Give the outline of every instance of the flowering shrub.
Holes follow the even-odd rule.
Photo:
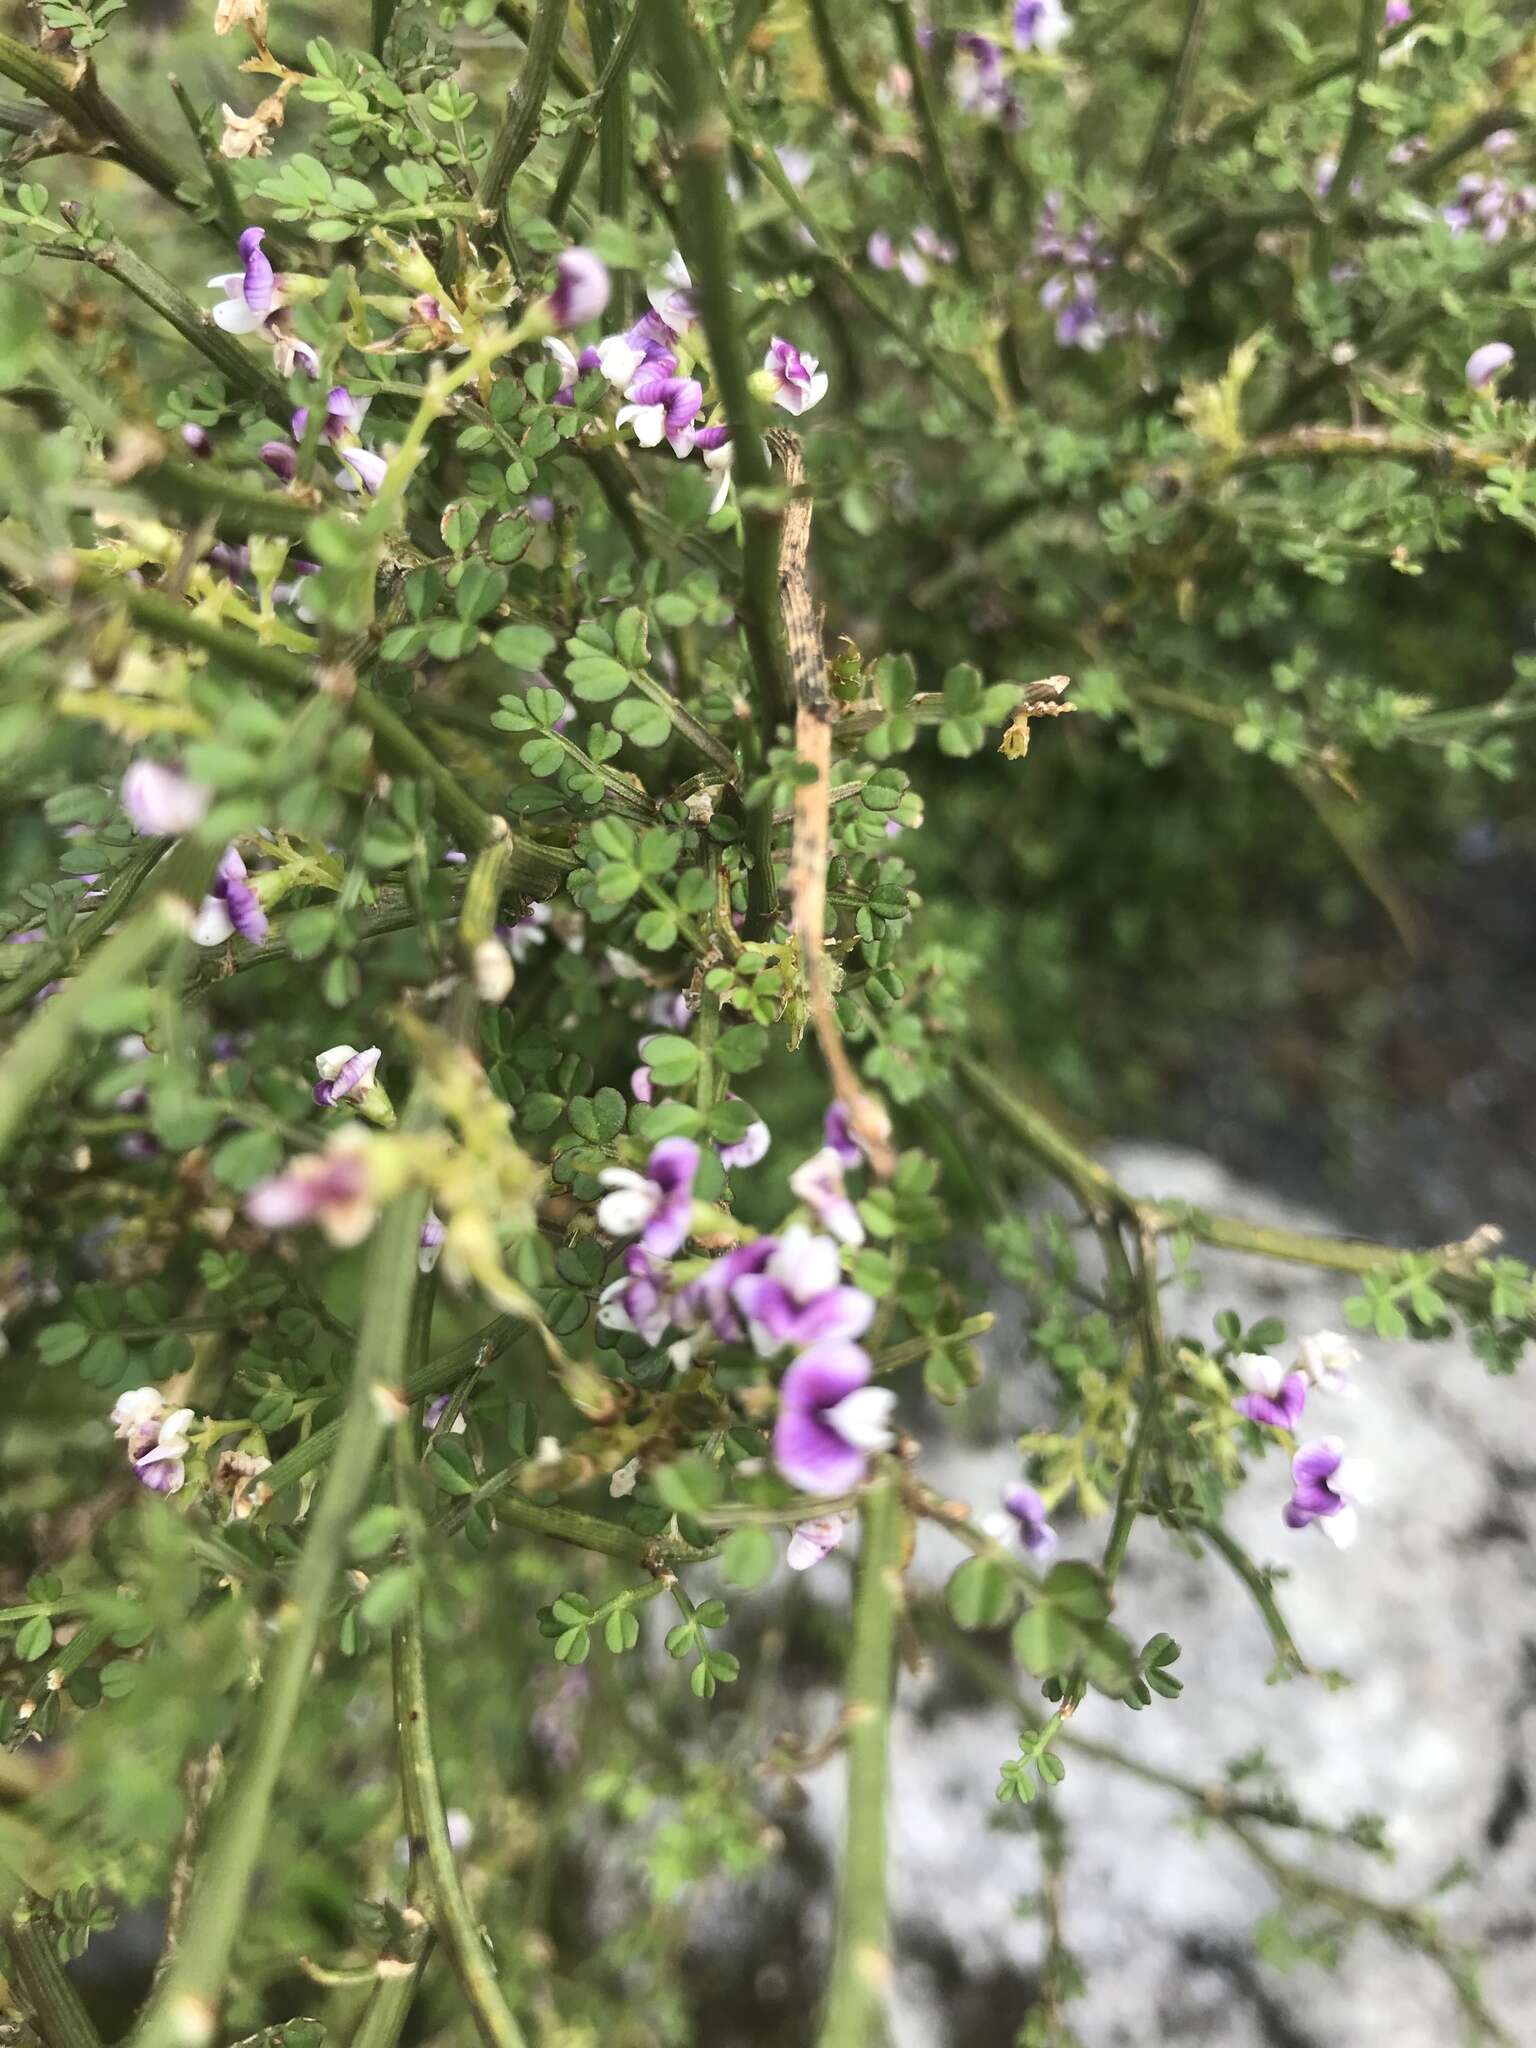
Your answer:
[[[1491,1370],[1510,1370],[1536,1322],[1536,1282],[1488,1230],[1431,1251],[1297,1233],[1133,1196],[1073,1138],[1053,1096],[1110,1120],[1138,1099],[1129,1071],[1244,993],[1250,922],[1219,913],[1247,885],[1336,888],[1334,858],[1403,923],[1392,833],[1427,858],[1515,773],[1533,671],[1462,598],[1469,555],[1513,560],[1530,530],[1528,29],[1475,0],[1365,8],[1337,47],[1330,10],[1066,9],[1053,0],[926,22],[908,0],[776,10],[674,0],[373,0],[368,20],[233,0],[183,29],[182,134],[115,4],[49,5],[39,46],[0,34],[11,164],[0,210],[4,824],[0,847],[0,1361],[17,1515],[0,1526],[0,1843],[13,1994],[49,2048],[92,2048],[94,2029],[61,1967],[124,1902],[169,1900],[166,1956],[135,2025],[142,2048],[305,2035],[295,1969],[327,1990],[326,2029],[392,2048],[418,2001],[459,2040],[659,2044],[689,2039],[675,1889],[763,1862],[793,1760],[689,1738],[754,1679],[753,1589],[849,1572],[846,1849],[819,2039],[846,2048],[879,2039],[890,1972],[883,1825],[898,1640],[973,1659],[1021,1715],[998,1798],[1047,1816],[1078,1726],[1178,1711],[1177,1643],[1128,1631],[1115,1592],[1136,1530],[1155,1521],[1248,1589],[1283,1679],[1309,1679],[1270,1570],[1302,1543],[1370,1541],[1370,1498],[1341,1399],[1378,1338],[1470,1336]],[[953,1501],[925,1479],[924,1451],[983,1377],[976,1236],[1030,1305],[1022,1358],[1055,1405],[1000,1501]],[[1198,1245],[1339,1272],[1341,1331],[1178,1324],[1180,1279]],[[1472,1967],[1425,1910],[1310,1873],[1258,1850],[1297,1923],[1383,1924],[1449,1977],[1471,2033],[1498,2037]],[[643,1893],[594,1960],[554,1883],[595,1816]],[[1073,1968],[1055,1920],[1028,2043],[1068,2043]],[[1224,1523],[1224,1500],[1250,1474],[1273,1498],[1273,1552],[1250,1559]],[[1379,1850],[1377,1823],[1313,1821],[1280,1795],[1223,1814]],[[907,1595],[918,1523],[956,1546],[943,1609]],[[1423,658],[1448,610],[1460,663]],[[1398,614],[1433,586],[1405,655]]]

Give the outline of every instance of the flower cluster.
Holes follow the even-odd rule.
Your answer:
[[[886,272],[899,270],[908,283],[920,288],[929,281],[932,265],[951,265],[955,259],[955,251],[951,245],[926,226],[918,225],[912,229],[909,240],[898,245],[884,229],[876,230],[868,238],[866,254],[872,266]]]
[[[116,1437],[123,1441],[136,1478],[149,1490],[163,1494],[179,1493],[186,1480],[186,1458],[190,1449],[188,1430],[196,1418],[191,1408],[170,1409],[163,1394],[152,1385],[129,1390],[119,1397],[110,1415]]]
[[[1261,1427],[1294,1430],[1313,1391],[1337,1395],[1352,1392],[1350,1374],[1359,1361],[1359,1351],[1341,1334],[1324,1330],[1299,1340],[1295,1365],[1288,1369],[1270,1354],[1243,1353],[1232,1359],[1232,1368],[1247,1390],[1232,1405],[1248,1419]],[[1346,1459],[1340,1438],[1329,1436],[1301,1445],[1292,1460],[1293,1495],[1283,1510],[1286,1525],[1297,1529],[1314,1524],[1340,1548],[1349,1547],[1357,1532],[1356,1504],[1365,1497],[1363,1470],[1358,1460]]]
[[[343,490],[378,492],[389,467],[384,457],[361,446],[358,437],[370,400],[355,398],[345,385],[328,390],[325,411],[319,430],[321,438],[334,449],[342,466],[336,473],[336,481]],[[283,482],[292,483],[298,471],[298,447],[308,430],[309,408],[300,406],[291,414],[291,441],[269,440],[259,449],[263,461]]]
[[[1459,179],[1452,202],[1441,209],[1442,217],[1455,233],[1478,232],[1488,244],[1503,242],[1513,228],[1536,213],[1536,185],[1515,185],[1497,173],[1467,172]],[[1496,160],[1518,140],[1512,129],[1499,129],[1485,139],[1484,154]]]
[[[1044,197],[1032,245],[1035,273],[1048,272],[1038,290],[1039,303],[1056,317],[1056,339],[1060,345],[1097,353],[1110,338],[1133,324],[1124,316],[1105,309],[1100,294],[1101,275],[1114,267],[1115,259],[1095,223],[1087,222],[1069,234],[1061,223],[1061,194],[1049,191]]]
[[[862,1159],[839,1105],[826,1117],[826,1145],[791,1175],[791,1188],[829,1236],[793,1220],[781,1233],[738,1245],[683,1278],[670,1266],[689,1238],[700,1150],[691,1140],[671,1137],[654,1146],[643,1172],[617,1166],[603,1170],[597,1225],[611,1237],[637,1239],[623,1254],[624,1272],[604,1290],[598,1316],[604,1327],[631,1332],[656,1345],[673,1329],[683,1334],[672,1350],[677,1363],[687,1363],[700,1343],[749,1344],[760,1358],[797,1353],[781,1382],[772,1454],[782,1475],[809,1493],[832,1494],[849,1490],[861,1481],[870,1455],[891,1445],[892,1392],[870,1385],[874,1367],[859,1343],[873,1321],[875,1304],[867,1292],[843,1281],[840,1246],[863,1242],[863,1227],[844,1185],[844,1166]],[[760,1139],[743,1140],[760,1158],[768,1145],[765,1126]],[[813,1562],[803,1543],[796,1555]]]
[[[656,448],[665,442],[679,460],[696,453],[718,480],[710,511],[719,510],[729,493],[732,456],[729,428],[720,419],[709,419],[704,386],[697,374],[692,336],[698,318],[691,278],[680,256],[673,254],[660,283],[649,288],[649,310],[633,327],[577,349],[556,334],[545,339],[544,346],[560,368],[563,377],[555,402],[572,405],[578,378],[597,373],[625,400],[615,414],[615,425],[629,430],[641,447]],[[821,401],[829,384],[817,360],[780,337],[773,337],[753,384],[762,398],[797,416]],[[558,320],[562,328],[584,324],[579,317]]]

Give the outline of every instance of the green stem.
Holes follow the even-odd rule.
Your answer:
[[[502,1992],[464,1889],[449,1835],[433,1744],[426,1676],[420,1579],[393,1633],[393,1676],[400,1763],[406,1809],[424,1844],[431,1888],[434,1930],[444,1949],[485,2048],[524,2048],[524,2036]],[[409,1508],[414,1463],[409,1434],[413,1424],[402,1418],[396,1433],[396,1498],[403,1511]]]
[[[247,1895],[269,1832],[270,1808],[290,1753],[294,1727],[309,1689],[331,1594],[345,1555],[348,1531],[362,1506],[382,1448],[388,1410],[403,1401],[411,1295],[417,1278],[416,1251],[428,1196],[414,1188],[394,1199],[375,1228],[364,1274],[362,1315],[352,1381],[328,1474],[308,1519],[306,1538],[283,1606],[273,1620],[277,1635],[258,1698],[248,1711],[240,1747],[191,1892],[184,1935],[135,2037],[135,2048],[183,2048],[212,2036],[235,1942],[244,1919]],[[419,1090],[401,1120],[405,1134],[426,1128],[431,1118]]]
[[[594,104],[582,116],[571,136],[547,215],[552,226],[561,225],[595,142],[599,148],[599,213],[610,219],[623,220],[629,155],[628,71],[646,16],[648,0],[635,0],[616,41],[613,34],[613,0],[588,0],[587,15],[594,56],[601,68],[593,93]]]
[[[890,1471],[880,1473],[861,1500],[861,1541],[846,1694],[848,1771],[844,1858],[840,1884],[837,1941],[819,2048],[867,2048],[882,2014],[891,1971],[886,1880],[886,1814],[889,1724],[905,1518],[896,1479]]]
[[[134,119],[101,91],[89,60],[77,78],[67,67],[11,36],[0,33],[0,75],[6,76],[71,124],[87,142],[109,141],[122,164],[164,197],[180,203],[177,193],[182,173],[148,141],[151,126],[142,117]]]
[[[242,541],[252,534],[268,534],[307,542],[315,514],[279,490],[255,486],[210,463],[188,461],[180,451],[172,450],[164,461],[139,472],[132,480],[132,489],[154,502],[196,519],[213,516],[220,538]]]
[[[887,0],[900,58],[912,79],[912,98],[930,184],[948,236],[955,247],[959,271],[967,281],[976,282],[978,271],[966,213],[945,151],[933,94],[927,57],[920,46],[910,0]]]
[[[233,389],[262,404],[273,419],[286,419],[290,408],[285,386],[256,356],[214,323],[210,310],[200,308],[164,276],[122,243],[112,242],[86,252],[85,259],[101,271],[118,279],[208,360],[228,380]]]
[[[1337,214],[1348,206],[1351,183],[1370,131],[1371,115],[1369,95],[1376,78],[1381,45],[1382,7],[1374,0],[1360,0],[1355,57],[1355,80],[1350,119],[1329,188],[1322,202],[1322,216],[1312,236],[1311,262],[1314,279],[1326,280],[1329,272]]]
[[[1004,1087],[981,1062],[963,1055],[956,1060],[956,1070],[964,1088],[1061,1181],[1074,1192],[1091,1218],[1134,1216],[1136,1203],[1108,1172],[1067,1136],[1056,1124],[1021,1095]]]
[[[1271,1578],[1247,1553],[1228,1532],[1220,1521],[1197,1514],[1180,1513],[1178,1524],[1196,1529],[1203,1539],[1225,1562],[1248,1591],[1263,1620],[1275,1651],[1280,1670],[1286,1674],[1308,1675],[1310,1669],[1295,1643],[1275,1598]]]
[[[363,685],[356,686],[349,700],[353,713],[372,731],[385,757],[396,770],[421,776],[434,787],[442,814],[458,835],[478,850],[504,840],[510,846],[509,878],[532,891],[550,891],[576,858],[564,849],[544,846],[512,834],[504,819],[484,811],[387,702]],[[136,621],[164,639],[202,648],[251,678],[294,693],[308,693],[314,687],[311,666],[298,658],[223,627],[154,592],[136,589],[120,579],[101,578],[96,586],[118,597]]]
[[[713,64],[683,0],[653,0],[659,67],[672,95],[675,118],[676,175],[681,195],[679,217],[685,256],[695,283],[710,358],[731,431],[735,473],[743,514],[743,573],[739,605],[755,684],[759,750],[765,751],[776,724],[792,716],[793,700],[782,645],[778,600],[779,508],[763,440],[762,411],[750,391],[737,299],[734,218],[725,182],[725,155],[730,139]]]
[[[1268,419],[1263,423],[1265,432],[1285,426],[1317,396],[1370,363],[1392,358],[1412,343],[1428,327],[1443,316],[1444,307],[1438,296],[1426,300],[1396,320],[1386,321],[1360,343],[1348,361],[1326,361],[1293,382],[1278,398]],[[1529,240],[1508,241],[1477,270],[1457,281],[1457,295],[1465,300],[1504,283],[1516,265],[1534,258],[1536,249]]]
[[[371,0],[370,17],[370,49],[373,56],[381,60],[398,5],[398,0]]]
[[[405,1383],[406,1398],[412,1402],[433,1397],[456,1386],[470,1370],[498,1355],[525,1326],[521,1319],[503,1315],[425,1366],[410,1372]],[[271,1466],[262,1478],[275,1495],[298,1483],[335,1453],[342,1439],[345,1422],[345,1417],[322,1426]]]
[[[225,160],[208,138],[204,118],[199,116],[188,92],[178,77],[173,73],[168,75],[168,83],[204,163],[209,179],[217,220],[225,235],[232,241],[236,241],[247,224]]]
[[[478,195],[482,208],[498,214],[512,178],[536,143],[552,67],[564,33],[569,0],[539,0],[521,72],[508,98],[503,121],[485,163]]]
[[[22,1007],[49,982],[67,976],[117,922],[164,855],[168,842],[158,838],[135,850],[115,876],[102,899],[64,940],[40,948],[41,958],[29,959],[24,971],[0,984],[0,1018]]]
[[[497,0],[496,11],[501,20],[521,38],[525,45],[531,45],[535,24],[532,10],[525,0]],[[565,91],[577,98],[586,97],[593,88],[561,49],[557,47],[552,62],[553,75]]]
[[[1357,45],[1351,45],[1330,56],[1320,59],[1280,91],[1224,117],[1201,138],[1202,146],[1209,149],[1220,149],[1249,137],[1277,105],[1292,105],[1350,71],[1358,61]],[[1382,49],[1390,49],[1418,24],[1411,20],[1392,29],[1382,40]]]
[[[5,1941],[17,1985],[30,2009],[38,2032],[46,2048],[101,2048],[100,2040],[79,1995],[60,1962],[48,1917],[47,1902],[35,1894],[27,1894],[5,1927]]]
[[[90,1016],[97,1003],[136,982],[162,952],[185,934],[189,919],[211,876],[217,853],[194,841],[183,844],[162,866],[160,886],[151,901],[94,953],[86,967],[31,1018],[0,1058],[0,1157],[4,1156],[44,1091],[68,1062],[77,1040],[90,1028]]]
[[[1102,1566],[1106,1580],[1112,1584],[1122,1566],[1138,1509],[1142,1470],[1149,1444],[1157,1424],[1161,1382],[1167,1365],[1157,1267],[1157,1240],[1154,1234],[1142,1227],[1132,1282],[1135,1287],[1142,1408],[1119,1486]],[[1104,1230],[1114,1233],[1115,1246],[1121,1244],[1115,1224],[1107,1224]]]
[[[1189,0],[1172,75],[1137,178],[1138,204],[1144,208],[1161,190],[1173,161],[1179,120],[1196,74],[1210,0]]]
[[[727,777],[735,777],[736,763],[728,748],[705,726],[661,682],[642,671],[631,675],[633,685],[665,713],[675,730]]]
[[[872,136],[879,136],[880,124],[877,115],[856,84],[852,73],[844,60],[838,34],[831,20],[828,0],[809,0],[809,13],[813,39],[832,98],[863,131]]]

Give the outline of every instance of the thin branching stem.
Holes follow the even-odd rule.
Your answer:
[[[370,1241],[362,1295],[364,1305],[350,1389],[326,1477],[308,1518],[306,1538],[282,1608],[274,1618],[276,1645],[269,1656],[259,1695],[249,1709],[227,1792],[219,1807],[190,1897],[185,1932],[176,1954],[135,2035],[135,2048],[179,2048],[212,2035],[249,1889],[267,1839],[271,1806],[289,1756],[294,1726],[307,1693],[333,1587],[345,1556],[347,1534],[361,1507],[383,1446],[388,1417],[404,1400],[410,1301],[417,1274],[416,1252],[428,1200],[424,1189],[410,1189],[387,1207]],[[403,1131],[426,1129],[432,1116],[419,1092],[404,1112]]]
[[[841,1872],[836,1947],[819,2048],[867,2048],[883,2010],[891,1969],[886,1863],[888,1749],[896,1621],[902,1598],[900,1568],[907,1520],[895,1474],[882,1471],[868,1488],[860,1503],[861,1544],[845,1700],[848,1777],[843,1868]]]
[[[485,162],[478,195],[482,208],[498,214],[512,179],[537,140],[552,69],[564,32],[570,0],[538,0],[521,72],[508,97],[503,121]]]

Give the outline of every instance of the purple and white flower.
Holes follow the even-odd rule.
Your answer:
[[[869,236],[866,248],[867,257],[872,266],[884,272],[899,270],[908,283],[916,287],[926,285],[930,274],[928,263],[921,251],[912,243],[897,245],[886,230],[876,230]]]
[[[648,288],[647,296],[654,313],[672,335],[684,335],[695,322],[697,315],[690,274],[680,253],[674,251],[664,267],[662,284]]]
[[[191,1408],[168,1410],[164,1396],[155,1387],[145,1386],[123,1393],[110,1414],[116,1436],[125,1442],[128,1457],[140,1482],[152,1491],[168,1495],[179,1491],[185,1483],[185,1460],[190,1447],[187,1431],[196,1418]]]
[[[123,810],[135,832],[153,836],[177,836],[194,831],[204,821],[214,796],[211,788],[190,778],[182,769],[147,758],[132,761],[123,777],[119,794]]]
[[[342,490],[353,491],[361,489],[372,495],[381,489],[388,470],[388,458],[357,445],[338,448],[338,456],[345,467],[336,474],[336,482]]]
[[[212,887],[202,902],[190,933],[195,943],[207,947],[222,945],[236,934],[252,943],[259,943],[268,935],[268,920],[239,851],[231,845],[221,857]]]
[[[1047,1519],[1047,1511],[1041,1495],[1027,1483],[1020,1482],[1010,1487],[1004,1494],[1004,1506],[1015,1526],[1017,1535],[1030,1559],[1038,1565],[1044,1565],[1055,1551],[1058,1540],[1057,1533]]]
[[[596,1321],[604,1327],[637,1334],[648,1344],[657,1345],[675,1317],[666,1272],[641,1245],[631,1246],[624,1256],[625,1273],[605,1287],[600,1295]]]
[[[211,457],[213,453],[213,442],[211,437],[203,426],[194,422],[184,422],[180,429],[180,436],[187,450],[196,458],[203,459]]]
[[[824,1148],[833,1151],[846,1169],[863,1165],[865,1155],[854,1133],[852,1123],[846,1108],[840,1100],[834,1100],[824,1114]]]
[[[784,1347],[800,1348],[834,1340],[847,1342],[862,1336],[873,1321],[875,1306],[870,1295],[842,1280],[839,1246],[833,1239],[816,1235],[798,1223],[784,1232],[758,1270],[741,1273],[730,1285],[731,1302],[746,1320],[751,1342],[760,1355],[769,1356]]]
[[[267,231],[257,225],[243,230],[238,243],[243,269],[210,277],[207,284],[224,295],[212,308],[212,318],[221,329],[232,334],[252,333],[261,329],[270,315],[283,303],[282,283],[261,246]]]
[[[728,425],[714,424],[694,431],[693,444],[700,453],[705,467],[717,476],[716,487],[709,506],[710,515],[720,510],[726,501],[730,491],[734,458],[734,448]]]
[[[1021,50],[1036,50],[1048,55],[1054,52],[1072,29],[1072,18],[1058,0],[1016,0],[1012,16],[1015,46]]]
[[[1361,1354],[1350,1340],[1338,1332],[1323,1330],[1298,1340],[1296,1370],[1318,1391],[1336,1395],[1355,1392],[1350,1382],[1352,1371],[1360,1363]]]
[[[1386,0],[1384,11],[1384,25],[1388,30],[1405,25],[1412,19],[1412,9],[1411,0]]]
[[[843,1158],[830,1144],[812,1156],[791,1174],[789,1184],[792,1193],[811,1210],[818,1223],[843,1244],[856,1247],[865,1241],[865,1232],[855,1204],[845,1189]]]
[[[350,1045],[338,1045],[314,1057],[318,1079],[313,1088],[313,1098],[318,1107],[334,1107],[348,1098],[362,1099],[373,1087],[375,1074],[381,1055],[381,1049],[375,1046],[360,1050]]]
[[[711,1260],[702,1271],[679,1291],[676,1304],[676,1321],[698,1329],[707,1323],[722,1342],[743,1342],[747,1333],[733,1292],[738,1281],[762,1273],[779,1249],[779,1241],[770,1235],[736,1247]]]
[[[765,393],[775,405],[795,416],[799,416],[820,402],[828,390],[828,375],[820,370],[818,359],[797,349],[794,345],[780,337],[773,337],[764,358]]]
[[[1512,365],[1515,355],[1514,347],[1502,341],[1484,343],[1470,355],[1465,366],[1465,376],[1468,387],[1475,390],[1485,388],[1495,382],[1500,375]]]
[[[793,1527],[785,1556],[785,1564],[793,1571],[804,1571],[815,1566],[841,1544],[847,1527],[847,1518],[839,1513],[800,1522]]]
[[[433,1208],[429,1207],[422,1223],[418,1245],[417,1262],[419,1273],[428,1274],[435,1270],[440,1258],[446,1233],[444,1223]]]
[[[830,1340],[805,1351],[788,1369],[779,1388],[779,1411],[773,1435],[773,1460],[780,1473],[792,1484],[811,1494],[839,1494],[851,1490],[863,1480],[870,1457],[891,1447],[896,1439],[890,1423],[896,1395],[888,1388],[869,1385],[874,1370],[866,1353],[854,1343]]]
[[[597,1225],[612,1238],[639,1236],[644,1251],[666,1259],[679,1251],[688,1237],[692,1214],[693,1186],[700,1161],[700,1149],[692,1140],[676,1137],[662,1140],[652,1151],[643,1174],[621,1167],[605,1168],[598,1178],[611,1191],[598,1202]]]
[[[771,1146],[771,1133],[766,1123],[760,1117],[751,1123],[741,1138],[733,1142],[719,1146],[718,1153],[722,1167],[728,1172],[738,1169],[748,1169],[759,1163],[767,1154]],[[736,1101],[736,1097],[728,1096],[727,1101]]]
[[[1275,1358],[1267,1354],[1240,1353],[1231,1362],[1233,1371],[1248,1391],[1234,1400],[1235,1409],[1254,1423],[1279,1429],[1294,1429],[1304,1409],[1308,1382],[1301,1371],[1287,1369]]]
[[[641,446],[656,447],[665,438],[678,458],[686,457],[693,449],[695,437],[694,423],[703,406],[703,388],[697,380],[664,373],[655,366],[646,366],[633,380],[625,394],[629,402],[616,413],[616,426],[630,425]]]
[[[1357,1505],[1369,1497],[1370,1472],[1359,1460],[1346,1457],[1341,1438],[1325,1437],[1302,1445],[1292,1460],[1293,1495],[1282,1512],[1287,1526],[1296,1530],[1313,1524],[1340,1549],[1350,1548],[1358,1535]]]
[[[593,252],[583,247],[574,246],[563,251],[556,264],[556,284],[545,303],[550,320],[557,329],[570,330],[599,319],[608,304],[611,288],[608,269]]]
[[[315,1221],[333,1244],[344,1249],[361,1243],[371,1230],[377,1212],[371,1193],[367,1137],[353,1124],[337,1132],[323,1151],[298,1156],[284,1170],[259,1183],[245,1199],[245,1212],[251,1221],[266,1229],[286,1229]]]

